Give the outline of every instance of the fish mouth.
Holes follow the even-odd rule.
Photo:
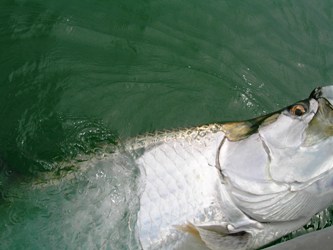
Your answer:
[[[333,86],[326,86],[324,87],[317,88],[311,93],[310,98],[315,99],[318,103],[318,110],[305,131],[306,139],[303,146],[311,146],[318,143],[321,141],[333,136]]]
[[[322,98],[326,99],[329,103],[332,109],[333,109],[333,86],[326,86],[324,87],[319,87],[313,90],[311,94],[310,93],[310,98],[312,98],[318,100],[321,98]]]

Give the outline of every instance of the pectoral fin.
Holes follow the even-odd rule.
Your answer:
[[[176,226],[177,229],[190,234],[196,238],[204,242],[206,246],[210,249],[215,250],[226,249],[238,249],[244,248],[247,244],[251,235],[251,234],[245,231],[242,231],[230,233],[228,229],[228,224],[213,225],[215,224],[207,225],[195,225],[191,223],[186,224],[181,226]]]

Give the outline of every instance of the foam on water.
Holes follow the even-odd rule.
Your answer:
[[[64,249],[68,248],[93,249],[137,249],[138,245],[134,229],[138,207],[138,195],[136,183],[138,172],[129,157],[124,154],[109,154],[98,157],[99,159],[93,158],[83,162],[76,163],[82,170],[74,171],[67,165],[59,176],[44,174],[43,178],[28,180],[7,192],[5,199],[0,207],[0,236],[2,249],[22,249],[26,248],[41,249]]]

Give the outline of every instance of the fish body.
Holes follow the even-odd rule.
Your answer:
[[[219,171],[215,166],[216,156],[216,150],[225,136],[217,124],[203,128],[160,135],[156,141],[144,147],[142,154],[136,158],[136,162],[140,168],[141,172],[141,182],[142,192],[140,200],[140,210],[138,214],[137,227],[142,247],[147,249],[151,248],[156,249],[167,248],[172,249],[181,245],[183,240],[189,235],[182,233],[182,227],[186,228],[186,223],[193,223],[197,221],[201,223],[210,222],[220,222],[225,221],[225,216],[221,208],[221,195],[223,191],[220,180]]]

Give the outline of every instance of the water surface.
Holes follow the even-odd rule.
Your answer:
[[[91,177],[102,173],[90,173],[70,183],[45,191],[26,192],[30,180],[43,172],[56,171],[61,163],[103,151],[102,145],[112,145],[120,138],[126,138],[154,130],[193,126],[205,123],[246,119],[276,110],[306,97],[314,87],[332,83],[333,72],[333,3],[329,1],[222,1],[148,0],[128,1],[86,0],[82,1],[20,0],[13,1],[5,0],[0,3],[0,127],[0,153],[3,161],[1,165],[0,186],[2,197],[0,204],[0,238],[4,248],[19,249],[41,249],[47,247],[51,249],[85,247],[108,248],[125,246],[132,239],[125,229],[116,231],[110,226],[105,234],[101,235],[108,217],[112,226],[119,225],[111,218],[128,218],[124,215],[117,215],[116,205],[121,206],[125,201],[120,199],[135,187],[130,185],[119,189],[118,181],[136,177],[131,171],[119,172],[115,166],[101,182]],[[111,216],[97,220],[92,214],[90,221],[83,226],[78,222],[76,229],[64,221],[76,215],[80,222],[80,211],[86,213],[102,206],[97,204],[102,195],[114,197],[114,205],[107,203]],[[308,231],[330,225],[332,218],[330,211],[326,211],[306,227]],[[88,187],[96,191],[91,203],[74,202],[76,191],[85,194]],[[117,239],[126,239],[118,245],[112,245]],[[65,228],[63,235],[58,232]],[[74,208],[71,203],[81,207]]]

